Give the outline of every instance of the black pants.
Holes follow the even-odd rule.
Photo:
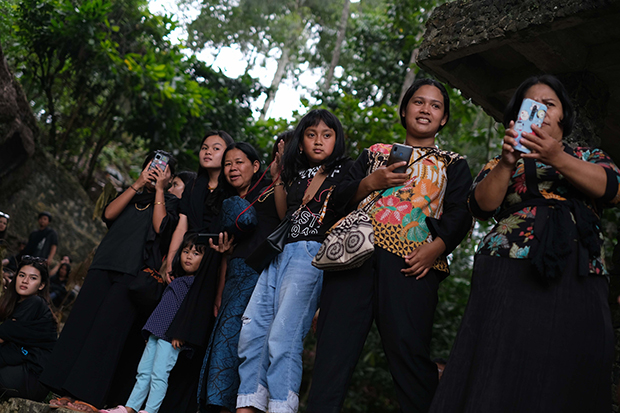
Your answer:
[[[376,322],[396,387],[398,399],[402,412],[424,412],[428,410],[438,382],[437,366],[430,360],[430,344],[433,319],[437,302],[438,274],[432,269],[424,278],[417,280],[413,277],[406,277],[399,271],[406,266],[404,259],[377,247],[373,256],[360,268],[341,272],[325,273],[320,304],[321,309],[317,329],[317,347],[312,386],[309,396],[307,413],[340,412],[350,380],[373,320]]]
[[[39,383],[38,376],[27,368],[26,364],[11,366],[3,366],[0,370],[0,398],[5,399],[12,397],[16,397],[42,402],[49,392],[44,386]]]

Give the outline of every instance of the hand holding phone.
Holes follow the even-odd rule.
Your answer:
[[[540,128],[546,115],[547,107],[543,104],[530,99],[524,99],[519,112],[518,118],[515,123],[514,128],[515,132],[517,132],[515,150],[525,153],[530,153],[531,151],[520,143],[523,132],[528,133],[533,133],[531,127],[533,123]]]
[[[387,164],[388,166],[396,163],[405,161],[408,165],[413,151],[413,147],[406,145],[397,143],[392,146],[388,160]],[[400,167],[396,168],[393,172],[398,173],[405,173],[407,169],[407,165]]]

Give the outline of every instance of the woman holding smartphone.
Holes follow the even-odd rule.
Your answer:
[[[340,412],[352,373],[374,318],[380,331],[402,412],[427,411],[438,382],[437,367],[429,358],[430,339],[439,283],[449,274],[446,256],[461,242],[471,226],[471,217],[466,208],[466,196],[472,181],[466,160],[457,153],[440,150],[435,146],[435,136],[449,120],[449,97],[443,85],[431,79],[419,79],[406,92],[400,107],[401,124],[406,128],[406,145],[413,147],[411,158],[385,167],[392,145],[378,144],[364,150],[334,194],[334,204],[346,207],[348,211],[376,200],[369,213],[373,223],[375,252],[360,268],[330,273],[325,272],[317,332],[317,352],[307,412]],[[402,174],[394,171],[399,167],[406,169]]]
[[[617,204],[620,171],[607,155],[599,149],[567,146],[562,139],[572,131],[575,120],[573,107],[561,82],[552,75],[528,78],[515,92],[504,113],[505,133],[502,154],[489,162],[476,178],[468,199],[469,208],[475,217],[486,220],[494,216],[498,223],[482,241],[476,253],[469,302],[455,343],[432,407],[431,412],[609,412],[611,408],[611,371],[614,349],[614,334],[610,318],[607,272],[602,257],[602,238],[599,217],[603,207]],[[547,112],[541,127],[532,126],[533,133],[523,133],[520,141],[531,153],[515,151],[517,133],[513,128],[523,99],[531,99],[547,106]]]

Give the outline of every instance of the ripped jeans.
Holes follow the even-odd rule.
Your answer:
[[[282,253],[261,274],[244,314],[238,349],[241,362],[239,369],[241,383],[238,391],[237,408],[246,407],[254,407],[272,413],[294,413],[298,411],[299,398],[298,394],[302,376],[302,362],[303,340],[310,328],[318,303],[321,291],[323,271],[312,266],[311,262],[320,247],[319,242],[309,241],[299,241],[286,245]]]

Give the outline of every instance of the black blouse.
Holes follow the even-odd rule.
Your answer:
[[[162,236],[166,236],[168,243],[178,221],[177,209],[179,201],[177,197],[171,194],[165,193],[165,206],[167,215],[160,227],[160,233],[156,235],[152,223],[155,193],[144,193],[136,194],[132,200],[115,220],[106,220],[105,215],[106,206],[103,212],[103,220],[110,229],[97,249],[96,253],[90,268],[112,271],[134,275],[143,268],[148,267],[158,270],[162,262],[162,255],[167,252],[167,244],[163,245],[160,241]]]
[[[293,217],[293,225],[288,239],[288,243],[300,241],[310,241],[323,242],[327,232],[342,216],[339,207],[332,202],[332,192],[344,178],[347,172],[354,162],[347,158],[330,173],[312,199],[300,212]],[[319,170],[318,166],[300,172],[297,177],[287,189],[287,216],[293,215],[299,208],[306,190],[310,184],[312,179]]]

